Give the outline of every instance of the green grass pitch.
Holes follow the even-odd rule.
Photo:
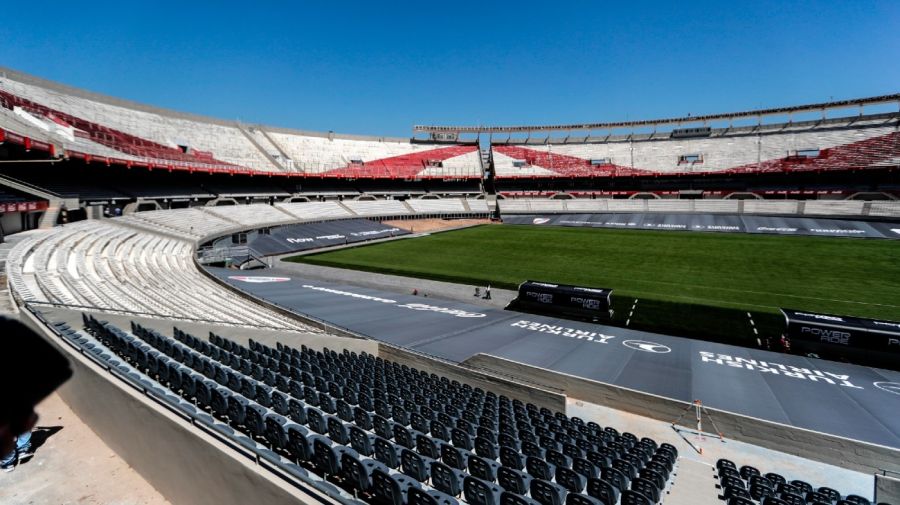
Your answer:
[[[897,241],[837,238],[661,231],[621,230],[501,225],[487,225],[412,239],[395,241],[294,258],[291,261],[448,281],[511,288],[528,279],[612,288],[620,317],[637,297],[640,301],[637,319],[650,329],[664,330],[668,319],[683,319],[694,310],[696,317],[733,319],[745,317],[748,311],[772,325],[774,332],[781,324],[777,308],[782,307],[875,318],[900,320],[900,245]],[[716,340],[731,341],[728,331],[741,332],[733,337],[749,337],[747,319],[722,323],[711,333],[720,335]]]

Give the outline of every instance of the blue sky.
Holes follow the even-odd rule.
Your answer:
[[[249,122],[321,131],[410,136],[412,124],[543,124],[624,120],[722,112],[900,92],[900,1],[856,1],[785,2],[765,0],[752,2],[358,2],[227,2],[201,3],[129,2],[42,2],[34,7],[14,6],[0,26],[0,65],[90,90],[163,107]]]

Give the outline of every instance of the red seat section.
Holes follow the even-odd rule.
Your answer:
[[[648,175],[652,176],[689,174],[694,175],[740,173],[745,174],[808,171],[843,171],[896,166],[900,157],[900,132],[895,131],[857,141],[822,149],[815,156],[791,155],[759,162],[728,166],[720,166],[715,170],[702,171],[703,165],[697,165],[701,170],[690,170],[662,171],[649,168],[634,168],[612,164],[592,165],[589,159],[555,153],[552,149],[540,150],[520,146],[500,145],[491,146],[494,152],[558,174],[536,175],[532,172],[523,171],[522,175],[498,173],[498,177],[586,177]]]
[[[496,152],[518,160],[522,160],[531,165],[555,172],[561,176],[570,177],[599,177],[645,175],[650,175],[652,172],[619,165],[611,164],[593,165],[589,160],[577,157],[559,154],[548,151],[538,150],[516,146],[496,145],[491,148]]]
[[[36,116],[43,116],[59,124],[76,128],[75,135],[92,141],[123,153],[137,157],[159,160],[160,164],[174,161],[186,163],[197,163],[230,166],[236,166],[216,159],[209,153],[197,151],[193,154],[184,152],[179,148],[170,147],[74,116],[0,90],[0,106],[10,109],[18,106]]]
[[[341,168],[330,170],[321,174],[325,176],[332,176],[356,178],[411,178],[416,176],[424,170],[436,166],[437,162],[442,162],[449,159],[476,151],[479,148],[475,145],[455,145],[455,146],[422,151],[360,163],[353,163]]]
[[[803,171],[826,171],[862,169],[883,166],[895,165],[900,157],[900,131],[887,134],[843,145],[821,150],[818,156],[814,157],[787,156],[782,158],[744,165],[728,169],[728,172],[737,173]]]

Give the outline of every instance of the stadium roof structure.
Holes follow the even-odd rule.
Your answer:
[[[460,126],[416,125],[413,129],[416,133],[444,134],[525,133],[560,131],[604,130],[608,129],[653,127],[665,125],[681,125],[697,123],[708,123],[712,121],[730,121],[755,117],[761,121],[766,116],[779,116],[821,111],[823,115],[830,110],[856,107],[860,107],[860,115],[863,115],[863,108],[867,106],[897,103],[900,110],[900,93],[887,95],[775,108],[760,109],[738,112],[646,120],[552,125],[486,126]]]

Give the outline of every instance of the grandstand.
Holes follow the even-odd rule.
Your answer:
[[[267,131],[263,126],[229,122],[158,109],[78,90],[23,74],[10,69],[0,69],[0,107],[3,119],[2,130],[11,141],[50,152],[54,156],[62,156],[132,166],[155,167],[194,171],[237,173],[268,173],[315,175],[340,178],[410,178],[467,179],[480,177],[481,159],[476,145],[449,145],[397,139],[345,136],[284,130]]]
[[[252,240],[288,232],[296,242],[321,238],[351,243],[336,232],[349,223],[433,219],[549,220],[575,214],[584,222],[602,214],[698,218],[802,220],[821,228],[852,222],[890,236],[900,218],[900,112],[863,113],[865,107],[897,103],[900,95],[730,114],[633,122],[529,127],[414,127],[429,138],[387,138],[298,131],[190,115],[99,95],[0,68],[0,210],[5,234],[31,230],[4,246],[6,282],[22,316],[70,355],[78,374],[65,399],[164,494],[189,503],[291,502],[474,505],[643,505],[696,503],[840,505],[869,503],[874,485],[890,497],[900,451],[893,386],[900,382],[898,372],[635,331],[494,311],[474,300],[448,300],[304,279],[277,269],[240,271],[253,262],[211,261],[240,253],[266,267],[277,257],[251,250]],[[692,402],[702,392],[732,441],[695,454],[691,437],[667,425]],[[601,405],[619,413],[605,422],[572,415],[575,405]],[[491,135],[487,149],[462,135]],[[858,115],[828,116],[847,107],[859,108]],[[836,480],[818,481],[814,472],[832,472]],[[304,225],[323,236],[299,237]],[[749,375],[778,365],[783,373]],[[791,120],[814,111],[821,119]],[[136,441],[142,429],[153,444]]]

